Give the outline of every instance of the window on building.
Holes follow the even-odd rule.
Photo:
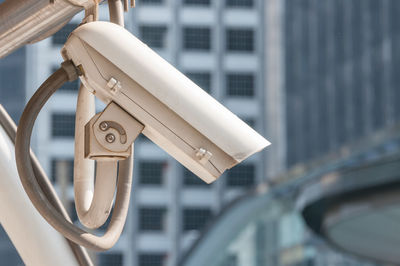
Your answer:
[[[210,0],[185,0],[182,2],[186,5],[194,5],[209,6],[210,4]]]
[[[65,159],[53,158],[51,161],[51,178],[53,182],[56,182],[58,178],[63,178],[63,177],[67,178],[67,183],[72,185],[73,181],[73,159]]]
[[[184,43],[183,45],[186,50],[210,50],[211,48],[211,32],[210,28],[202,27],[185,27],[183,30],[183,35]]]
[[[166,258],[166,254],[162,253],[141,253],[143,254],[139,254],[139,266],[164,266],[165,264],[164,262]]]
[[[253,74],[249,73],[230,73],[226,75],[226,87],[227,95],[230,96],[242,96],[252,97],[254,96],[255,88],[255,78]]]
[[[190,79],[200,87],[207,92],[210,93],[211,89],[211,74],[208,72],[188,72],[187,71],[186,76]]]
[[[166,46],[166,39],[167,27],[162,25],[151,25],[153,26],[146,25],[142,25],[144,26],[140,26],[140,32],[141,40],[145,43],[150,47],[155,48],[159,48],[159,49],[167,47]]]
[[[226,0],[226,6],[229,7],[253,7],[254,3],[254,0]]]
[[[78,27],[78,24],[76,23],[69,23],[62,28],[52,36],[52,43],[55,45],[64,45],[69,35],[72,31]]]
[[[98,255],[98,265],[101,266],[111,266],[109,265],[116,266],[122,266],[123,264],[123,255],[119,253],[104,253]]]
[[[208,186],[206,182],[205,182],[194,174],[189,170],[184,167],[182,167],[183,173],[183,184],[187,186]]]
[[[166,208],[162,207],[142,207],[139,211],[139,229],[142,231],[162,231],[165,229],[166,223]]]
[[[227,29],[226,32],[226,50],[229,51],[246,52],[250,52],[254,51],[254,30],[252,29]]]
[[[140,4],[147,5],[153,5],[162,4],[164,0],[140,0]]]
[[[251,164],[240,164],[227,171],[227,176],[226,180],[228,188],[229,187],[249,187],[254,185],[255,183],[255,165]]]
[[[166,163],[162,161],[149,161],[145,162],[140,162],[139,165],[140,184],[157,185],[161,185],[163,182],[163,174]]]
[[[75,114],[58,113],[54,113],[51,117],[52,127],[52,136],[56,138],[63,137],[74,137],[75,129]]]
[[[184,230],[188,231],[189,230],[202,230],[204,227],[209,221],[212,216],[212,212],[211,209],[207,208],[188,208],[183,210],[183,224]]]
[[[60,87],[58,91],[78,91],[80,86],[80,84],[79,79],[77,79],[71,82],[67,82],[62,85],[62,87]],[[57,66],[52,69],[52,73],[54,73],[59,67]]]

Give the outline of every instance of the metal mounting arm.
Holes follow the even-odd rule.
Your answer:
[[[80,135],[83,129],[77,129],[76,146],[81,153],[83,149],[78,147],[84,147],[84,159],[82,153],[75,156],[74,181],[75,204],[79,220],[87,227],[93,229],[98,228],[105,223],[110,214],[116,187],[117,178],[118,161],[127,159],[132,152],[132,144],[144,127],[143,125],[114,103],[110,103],[103,112],[95,115],[85,126],[84,138]],[[88,174],[83,165],[86,159],[96,160],[97,166],[95,186],[93,187],[94,180],[92,174]],[[84,139],[84,143],[80,142]]]

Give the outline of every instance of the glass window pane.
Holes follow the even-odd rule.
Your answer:
[[[210,28],[200,27],[187,27],[183,29],[183,41],[184,39],[183,47],[187,50],[210,50],[211,46],[211,32]]]
[[[186,5],[198,5],[209,6],[210,4],[210,0],[185,0],[182,2]]]
[[[249,187],[254,185],[255,183],[255,165],[251,164],[240,164],[227,171],[227,186],[230,187]]]
[[[73,159],[63,159],[53,158],[51,161],[51,178],[53,183],[57,182],[57,175],[59,175],[64,176],[68,178],[68,183],[72,184],[73,182],[73,174],[74,164]]]
[[[207,72],[189,72],[185,75],[200,87],[207,92],[210,93],[211,89],[211,74]]]
[[[142,207],[144,208],[140,208],[139,213],[139,229],[142,231],[162,231],[165,229],[166,219],[165,220],[166,209],[163,207]]]
[[[254,30],[252,29],[227,29],[226,34],[226,50],[231,51],[246,52],[250,52],[254,51]]]
[[[139,166],[140,182],[142,184],[144,184],[161,185],[163,181],[163,171],[165,164],[164,162],[160,161],[149,161],[147,162],[140,162]]]
[[[105,254],[99,254],[98,257],[98,265],[101,266],[122,266],[123,264],[123,255],[119,253],[107,253]]]
[[[141,253],[143,254],[139,254],[139,266],[163,266],[165,265],[164,262],[166,258],[166,255],[162,253]]]
[[[239,73],[230,73],[226,75],[226,86],[227,95],[230,96],[246,96],[250,97],[254,96],[255,78],[253,74]]]
[[[229,7],[253,7],[254,3],[253,0],[226,0],[226,6]]]
[[[189,208],[183,210],[183,224],[184,230],[200,230],[204,228],[204,227],[209,221],[212,216],[212,212],[211,209],[205,208]]]
[[[53,113],[51,118],[52,122],[52,136],[56,138],[61,137],[74,137],[75,131],[75,114],[55,113]]]
[[[162,4],[163,2],[163,0],[140,0],[139,3],[145,5],[149,5]]]
[[[183,181],[184,185],[189,186],[208,186],[208,184],[194,174],[189,170],[183,167],[182,166],[183,174]]]
[[[162,25],[153,26],[149,26],[145,25],[147,26],[140,26],[140,32],[141,40],[145,43],[150,47],[155,48],[165,48],[166,46],[166,39],[167,27]]]

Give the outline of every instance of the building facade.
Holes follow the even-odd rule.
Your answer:
[[[264,1],[248,0],[229,0],[221,1],[199,0],[137,0],[137,7],[126,14],[125,22],[126,28],[145,43],[261,134],[264,132],[263,106],[264,102],[264,83],[263,78],[264,68],[264,28],[260,27],[264,18],[263,7]],[[180,257],[191,245],[206,227],[211,219],[226,205],[249,188],[263,181],[265,177],[265,153],[256,155],[229,171],[217,181],[209,186],[204,183],[144,136],[140,136],[135,143],[135,158],[134,183],[128,220],[121,238],[114,248],[97,256],[99,265],[138,265],[143,266],[176,265]],[[33,139],[33,147],[40,161],[54,183],[64,203],[74,213],[72,178],[73,173],[74,131],[75,111],[79,82],[72,82],[61,88],[50,100],[39,117]],[[68,35],[80,22],[83,17],[77,16],[60,31],[48,39],[27,48],[29,88],[27,92],[30,96],[47,77],[57,69],[62,61],[60,50]],[[100,20],[108,20],[107,5],[100,7]],[[98,103],[98,111],[102,110],[104,104]]]
[[[273,145],[264,152],[250,158],[231,170],[212,185],[206,185],[145,137],[140,137],[135,143],[135,164],[133,193],[128,221],[121,239],[113,249],[96,257],[100,265],[141,265],[145,266],[176,265],[181,257],[207,226],[208,222],[235,198],[243,194],[247,189],[276,176],[293,166],[316,159],[398,123],[400,118],[400,91],[397,87],[400,54],[397,49],[400,41],[400,22],[397,15],[400,5],[397,0],[324,0],[268,0],[142,0],[125,16],[127,29],[271,141]],[[33,147],[46,171],[51,177],[67,207],[74,213],[72,180],[74,121],[78,81],[66,85],[55,94],[39,117],[33,139]],[[17,79],[26,90],[20,97],[30,96],[59,65],[62,60],[60,50],[68,35],[80,22],[83,17],[77,16],[54,36],[24,49],[25,79]],[[279,216],[274,221],[285,239],[291,228],[300,222],[297,214]],[[100,10],[100,20],[108,20],[107,8],[103,5]],[[323,255],[315,257],[314,261],[325,261]],[[293,244],[288,236],[288,248]],[[98,111],[105,107],[99,102]],[[333,256],[339,260],[340,254]],[[19,116],[17,107],[15,117]]]
[[[287,142],[286,162],[289,167],[301,162],[311,160],[328,153],[336,151],[345,145],[359,140],[373,133],[391,126],[400,121],[400,91],[398,87],[399,51],[398,51],[400,28],[400,23],[397,13],[400,9],[399,1],[392,0],[379,1],[369,0],[331,0],[327,1],[309,0],[286,0],[284,4],[284,47],[285,103]]]

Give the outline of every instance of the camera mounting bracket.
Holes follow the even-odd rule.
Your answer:
[[[112,101],[102,112],[95,115],[85,126],[85,158],[96,160],[122,160],[127,158],[131,153],[132,144],[137,137],[144,129],[144,125],[142,124]]]

